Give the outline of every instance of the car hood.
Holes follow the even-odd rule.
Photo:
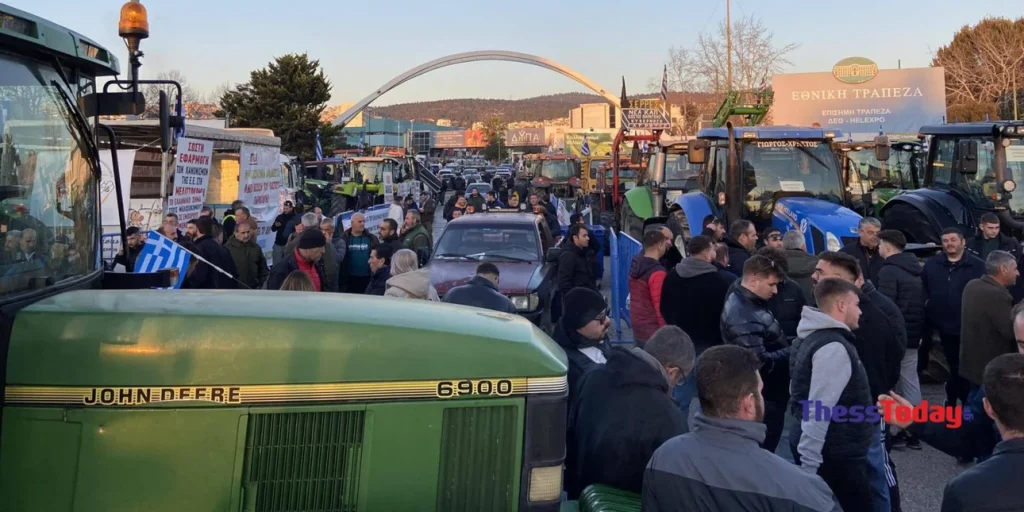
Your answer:
[[[539,277],[532,287],[531,283],[539,273],[542,266],[540,262],[532,263],[494,260],[487,260],[497,266],[500,274],[499,285],[499,291],[506,295],[527,293],[540,282]],[[471,261],[443,261],[435,260],[430,262],[427,268],[430,270],[431,282],[440,296],[446,294],[451,288],[465,284],[474,276],[479,262]]]

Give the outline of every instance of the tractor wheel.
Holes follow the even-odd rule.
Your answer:
[[[347,211],[349,202],[347,196],[339,194],[333,194],[328,216],[334,217],[346,211]]]
[[[905,236],[908,243],[930,243],[941,244],[941,239],[937,226],[932,225],[924,214],[916,208],[903,204],[895,204],[884,212],[882,223],[884,229],[895,229],[901,231]]]
[[[629,201],[623,201],[620,211],[621,212],[619,225],[620,231],[639,241],[643,236],[643,219],[639,218],[633,211],[628,202]]]

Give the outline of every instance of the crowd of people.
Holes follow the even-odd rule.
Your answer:
[[[1008,483],[1024,458],[1024,305],[1017,304],[1019,244],[1001,239],[998,216],[982,216],[978,235],[969,240],[955,227],[942,233],[942,252],[920,263],[901,232],[881,229],[879,220],[865,217],[858,227],[858,240],[837,251],[810,255],[801,232],[770,229],[758,234],[750,222],[739,220],[728,227],[712,216],[704,220],[704,233],[689,240],[686,259],[670,263],[671,234],[665,227],[646,232],[630,273],[630,313],[637,345],[631,348],[608,347],[589,321],[603,321],[607,308],[594,316],[599,298],[582,296],[590,290],[572,290],[568,296],[588,313],[562,327],[576,328],[568,342],[561,342],[571,362],[585,358],[586,365],[571,373],[566,488],[571,500],[590,484],[603,484],[641,493],[645,510],[810,510],[901,511],[898,474],[889,454],[895,447],[919,449],[922,441],[965,462],[979,463],[945,485],[942,510],[1024,510],[1024,491]],[[949,368],[942,418],[962,413],[955,428],[935,415],[881,414],[887,408],[911,408],[922,405],[920,378],[933,336],[940,340]],[[780,443],[788,444],[792,462],[774,454]]]

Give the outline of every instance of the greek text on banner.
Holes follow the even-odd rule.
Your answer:
[[[179,138],[174,174],[174,189],[167,206],[168,212],[172,212],[178,215],[179,222],[183,223],[198,217],[206,197],[209,181],[210,168],[212,164],[213,142],[195,139]]]

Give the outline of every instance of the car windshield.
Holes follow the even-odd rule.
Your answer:
[[[1013,180],[1017,185],[1017,190],[1011,194],[1011,198],[1009,202],[1012,213],[1016,216],[1024,216],[1024,189],[1020,189],[1024,184],[1024,139],[1009,139],[1009,146],[1005,147],[1007,166],[1010,172],[1006,173],[1006,176]]]
[[[917,146],[906,144],[893,144],[890,149],[890,158],[885,162],[880,163],[875,157],[874,148],[870,147],[857,150],[851,150],[846,153],[851,171],[856,171],[860,179],[862,190],[853,192],[867,193],[879,188],[911,189],[915,187],[914,176],[920,168],[921,160],[921,153],[913,151]]]
[[[541,167],[541,175],[555,181],[566,181],[575,175],[575,169],[572,161],[568,160],[543,160]]]
[[[774,206],[773,198],[778,192],[803,194],[841,204],[843,189],[840,183],[836,160],[829,144],[823,141],[803,140],[773,140],[769,141],[743,141],[741,163],[743,184],[748,209],[766,216]]]
[[[87,136],[76,124],[61,91],[70,98],[74,96],[51,66],[0,52],[0,130],[2,137],[0,148],[0,237],[4,242],[4,250],[0,257],[0,298],[46,286],[100,269],[97,246],[100,224],[97,191],[116,208],[112,178],[98,187],[95,165],[88,156]],[[108,224],[118,225],[116,217],[107,220]]]
[[[495,260],[508,259],[535,262],[540,261],[540,252],[539,233],[535,226],[524,225],[508,226],[472,223],[459,225],[454,223],[447,226],[434,251],[436,259],[458,259],[471,258],[475,260]]]
[[[697,177],[699,173],[698,166],[690,164],[686,154],[669,153],[665,155],[665,166],[664,181],[674,181],[692,179]]]

